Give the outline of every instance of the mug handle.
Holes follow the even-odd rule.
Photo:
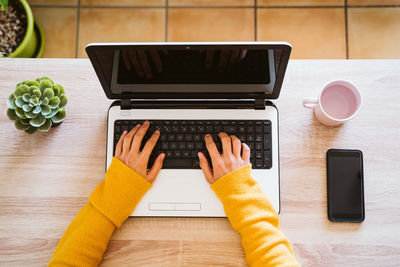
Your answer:
[[[303,106],[307,108],[312,109],[318,104],[318,98],[312,97],[307,97],[303,99]]]

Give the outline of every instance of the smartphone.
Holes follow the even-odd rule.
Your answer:
[[[327,152],[327,189],[328,219],[334,222],[362,222],[365,218],[364,197],[363,156],[361,150],[333,149],[329,149]]]

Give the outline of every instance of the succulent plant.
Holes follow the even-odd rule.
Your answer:
[[[41,77],[34,80],[29,80],[18,83],[13,93],[9,97],[7,101],[8,106],[7,115],[10,120],[14,121],[16,128],[31,134],[39,130],[45,132],[49,130],[52,125],[57,125],[63,121],[66,115],[65,107],[67,103],[67,100],[64,89],[61,85],[55,84],[49,77]]]

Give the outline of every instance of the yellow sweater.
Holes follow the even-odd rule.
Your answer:
[[[119,228],[132,212],[144,194],[153,186],[142,177],[119,160],[114,158],[106,174],[105,180],[99,184],[91,195],[88,202],[78,214],[69,226],[59,243],[50,261],[48,266],[95,266],[100,263],[108,243],[115,228]],[[289,241],[279,229],[279,218],[271,204],[258,185],[251,177],[251,166],[247,165],[226,175],[215,182],[211,187],[223,203],[226,214],[234,229],[240,233],[247,261],[250,266],[299,266]]]

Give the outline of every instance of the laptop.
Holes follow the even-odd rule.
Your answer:
[[[114,100],[108,111],[106,170],[111,163],[116,144],[124,130],[129,130],[137,124],[149,120],[151,125],[145,139],[146,141],[156,129],[160,130],[161,135],[149,161],[149,169],[156,156],[162,153],[166,154],[163,167],[152,187],[145,195],[135,209],[131,216],[215,217],[226,217],[223,206],[207,182],[199,166],[197,152],[202,151],[209,157],[204,144],[204,135],[209,132],[216,142],[218,148],[221,152],[221,144],[217,134],[222,131],[230,135],[235,135],[251,148],[252,177],[258,182],[278,213],[280,209],[278,109],[272,100],[278,99],[291,51],[291,45],[284,42],[238,42],[172,43],[93,43],[86,46],[86,51],[107,97]]]

